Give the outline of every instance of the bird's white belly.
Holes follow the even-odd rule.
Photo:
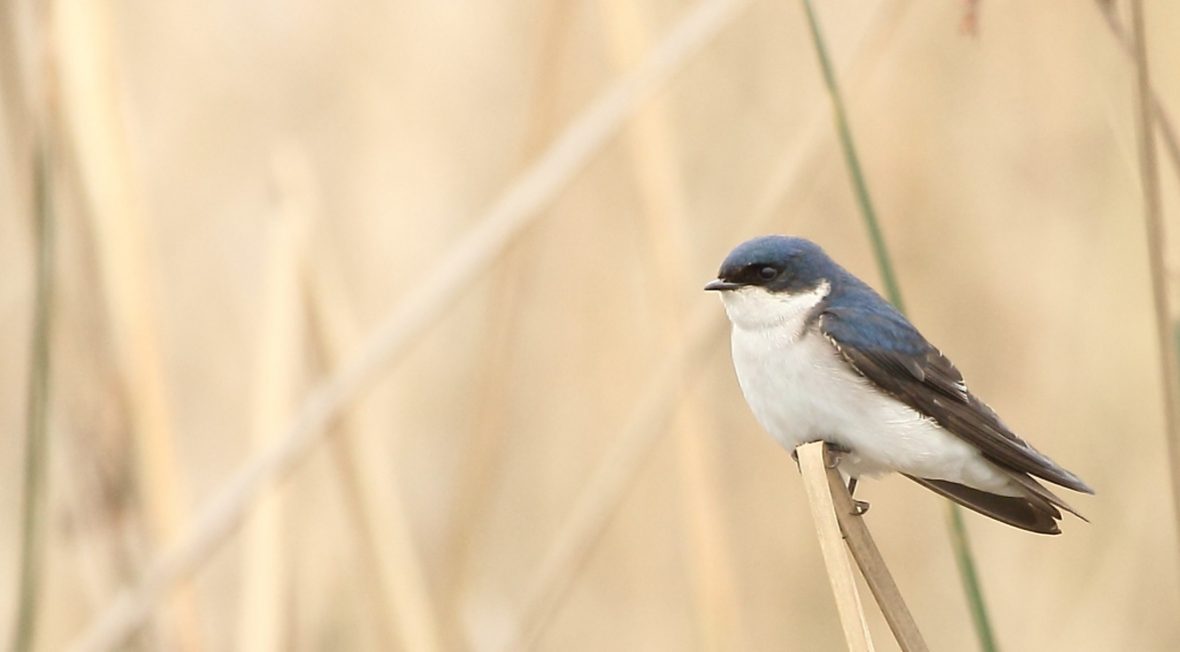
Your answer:
[[[836,443],[852,451],[839,466],[845,474],[855,477],[894,471],[925,478],[947,480],[998,493],[1014,493],[1010,480],[982,457],[978,450],[902,403],[881,392],[851,368],[824,336],[811,328],[793,339],[790,328],[745,329],[735,326],[732,336],[733,360],[741,389],[757,420],[781,444],[792,452],[799,444],[820,440]]]

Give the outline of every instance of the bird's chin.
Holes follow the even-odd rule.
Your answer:
[[[775,321],[774,316],[776,312],[776,301],[766,289],[754,286],[747,286],[720,293],[728,317],[734,325],[745,328],[752,328]]]
[[[749,286],[722,292],[722,299],[729,319],[736,327],[748,330],[760,330],[768,328],[785,326],[794,331],[801,328],[811,310],[825,298],[830,290],[830,284],[824,282],[817,287],[801,293],[771,292],[764,288],[756,286]]]

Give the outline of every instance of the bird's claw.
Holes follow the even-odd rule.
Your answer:
[[[827,442],[825,448],[825,464],[827,468],[836,468],[840,463],[843,457],[851,451],[839,445]]]
[[[869,502],[861,500],[853,500],[853,505],[852,514],[856,516],[862,516],[869,510],[870,506]]]

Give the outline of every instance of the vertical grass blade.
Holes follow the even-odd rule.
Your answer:
[[[62,151],[69,152],[73,173],[62,180],[74,184],[91,232],[97,266],[96,291],[101,294],[121,394],[127,407],[134,447],[131,463],[137,517],[142,519],[150,550],[160,549],[180,536],[189,520],[189,470],[177,447],[180,436],[166,351],[159,261],[152,235],[158,216],[148,210],[143,177],[136,162],[136,140],[125,115],[128,87],[119,56],[118,11],[114,4],[98,2],[48,2],[51,47],[54,72],[52,91],[61,108]],[[159,622],[167,647],[192,652],[204,649],[201,604],[191,580],[183,578]]]
[[[1152,116],[1154,121],[1153,126],[1157,131],[1166,152],[1173,165],[1174,171],[1180,175],[1180,138],[1160,95],[1148,86],[1147,91],[1151,99]],[[1096,0],[1098,8],[1108,28],[1120,47],[1131,60],[1134,65],[1136,61],[1136,44],[1121,22],[1114,4],[1105,0]]]
[[[680,516],[685,534],[682,545],[696,644],[707,650],[749,648],[748,643],[740,639],[743,632],[731,543],[725,523],[719,464],[722,456],[718,448],[721,441],[710,408],[714,403],[695,392],[685,378],[685,399],[674,412],[671,427],[677,440]],[[670,102],[664,97],[654,97],[644,109],[636,113],[625,136],[638,201],[640,230],[647,256],[643,256],[647,275],[655,281],[655,316],[650,333],[661,342],[682,340],[683,320],[690,306],[684,288],[695,288],[698,272],[691,255],[692,212],[679,156],[680,140]],[[608,51],[617,67],[625,71],[641,61],[651,39],[642,10],[631,0],[599,0],[599,5],[607,34]]]
[[[1148,253],[1161,368],[1161,380],[1164,399],[1166,435],[1171,485],[1175,510],[1180,510],[1180,365],[1177,360],[1174,340],[1172,336],[1173,325],[1167,298],[1166,240],[1160,192],[1159,166],[1154,143],[1154,124],[1159,114],[1154,110],[1146,46],[1145,18],[1142,0],[1133,0],[1131,4],[1132,11],[1133,53],[1136,69],[1137,115],[1140,178],[1144,209]]]
[[[45,516],[48,441],[47,434],[50,379],[50,335],[52,320],[54,231],[48,155],[43,139],[34,150],[34,172],[35,284],[28,392],[19,575],[19,595],[12,646],[14,652],[32,650],[41,591],[42,554],[46,547],[43,539]]]
[[[864,219],[888,298],[904,314],[904,305],[891,260],[873,205],[848,122],[845,108],[824,39],[811,0],[802,0],[825,84],[832,102],[833,114],[843,155],[852,183],[858,205]],[[994,652],[997,648],[978,574],[959,506],[951,504],[949,508],[949,526],[952,545],[980,646],[986,652]]]
[[[529,301],[526,282],[535,271],[536,259],[532,250],[544,247],[541,235],[527,236],[508,251],[489,273],[490,293],[483,349],[475,369],[479,379],[472,404],[474,419],[460,452],[456,482],[449,505],[443,511],[449,515],[449,533],[440,553],[438,613],[443,620],[442,632],[456,641],[449,647],[457,647],[463,631],[462,608],[473,573],[471,566],[478,551],[476,532],[482,531],[491,512],[491,503],[509,462],[504,443],[509,431],[514,365],[523,346],[518,336]],[[543,151],[560,127],[559,102],[565,70],[561,65],[577,23],[574,3],[548,2],[538,16],[540,40],[534,57],[535,67],[531,83],[532,95],[527,111],[526,130],[521,139],[519,169],[523,169]]]
[[[957,504],[949,503],[948,508],[949,530],[957,565],[968,600],[968,604],[981,649],[987,652],[993,652],[999,649],[994,634],[974,559],[962,514],[962,510]]]
[[[888,297],[898,310],[904,312],[902,297],[888,250],[876,214],[851,133],[835,74],[811,0],[803,0],[810,29],[826,88],[832,101],[833,113],[842,152],[853,186],[854,193],[865,223]]]

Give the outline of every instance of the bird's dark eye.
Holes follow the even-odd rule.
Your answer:
[[[758,274],[761,279],[768,281],[774,279],[778,275],[778,271],[775,267],[769,266],[764,266],[759,270]]]

